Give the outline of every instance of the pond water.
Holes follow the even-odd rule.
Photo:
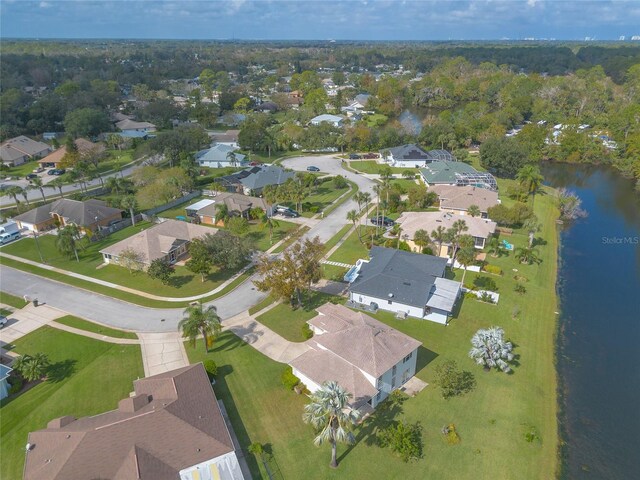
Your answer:
[[[423,129],[422,120],[424,113],[407,109],[406,109],[399,115],[398,120],[407,134],[412,135],[419,135]]]
[[[638,409],[640,401],[640,197],[633,189],[633,182],[623,178],[614,170],[602,167],[548,164],[542,169],[547,182],[554,187],[568,187],[581,198],[588,217],[562,228],[558,286],[561,308],[558,339],[558,370],[560,381],[560,423],[564,443],[562,479],[605,479],[610,480],[640,478],[640,414]]]

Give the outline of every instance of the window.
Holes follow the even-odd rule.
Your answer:
[[[394,365],[392,369],[392,375],[395,375],[396,373],[397,367]]]
[[[376,402],[377,404],[380,400],[381,396],[381,392],[379,391],[376,396]]]
[[[396,377],[394,377],[396,376],[392,377],[392,381],[391,386],[393,388],[395,388],[396,384]]]
[[[412,358],[413,352],[412,352],[406,356],[403,360],[403,364],[407,362]]]

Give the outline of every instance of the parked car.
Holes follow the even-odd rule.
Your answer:
[[[296,211],[291,209],[287,209],[287,210],[280,212],[282,216],[289,218],[297,218],[301,215]]]
[[[349,157],[349,159],[353,159],[351,160],[357,159],[361,159],[362,157],[360,155],[356,154],[350,154]]]
[[[45,170],[44,167],[40,166],[32,170],[33,173],[40,173],[44,171]]]
[[[0,245],[3,245],[11,242],[20,238],[21,236],[20,232],[16,231],[12,232],[2,233],[0,235]]]
[[[391,227],[396,223],[391,219],[387,217],[381,216],[377,216],[379,217],[374,217],[370,218],[370,222],[374,225],[378,226]]]
[[[249,166],[256,166],[260,165],[260,163],[255,161],[251,162],[250,161]]]
[[[7,324],[8,320],[5,316],[0,316],[0,329],[4,327]]]
[[[47,172],[50,175],[58,176],[62,175],[67,171],[64,169],[52,169]]]
[[[38,175],[34,173],[29,173],[31,174],[27,174],[25,177],[26,180],[31,180],[39,177],[38,176]]]
[[[318,172],[321,170],[318,167],[314,166],[309,166],[305,169],[308,171],[313,172]]]
[[[375,159],[379,158],[379,154],[371,152],[364,154],[363,157],[365,159]]]

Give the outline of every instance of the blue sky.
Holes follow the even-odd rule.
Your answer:
[[[270,39],[439,40],[460,39],[464,40],[519,39],[530,37],[564,39],[582,39],[589,36],[604,40],[640,34],[640,0],[460,0],[456,1],[408,0],[299,0],[215,0],[149,1],[127,0],[101,1],[79,0],[0,0],[0,36],[31,38],[165,38],[188,39]]]

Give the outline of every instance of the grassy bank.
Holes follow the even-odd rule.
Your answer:
[[[72,316],[68,315],[63,317],[62,317],[55,320],[56,322],[67,326],[94,333],[114,338],[133,339],[138,339],[138,336],[134,333],[112,328]]]

